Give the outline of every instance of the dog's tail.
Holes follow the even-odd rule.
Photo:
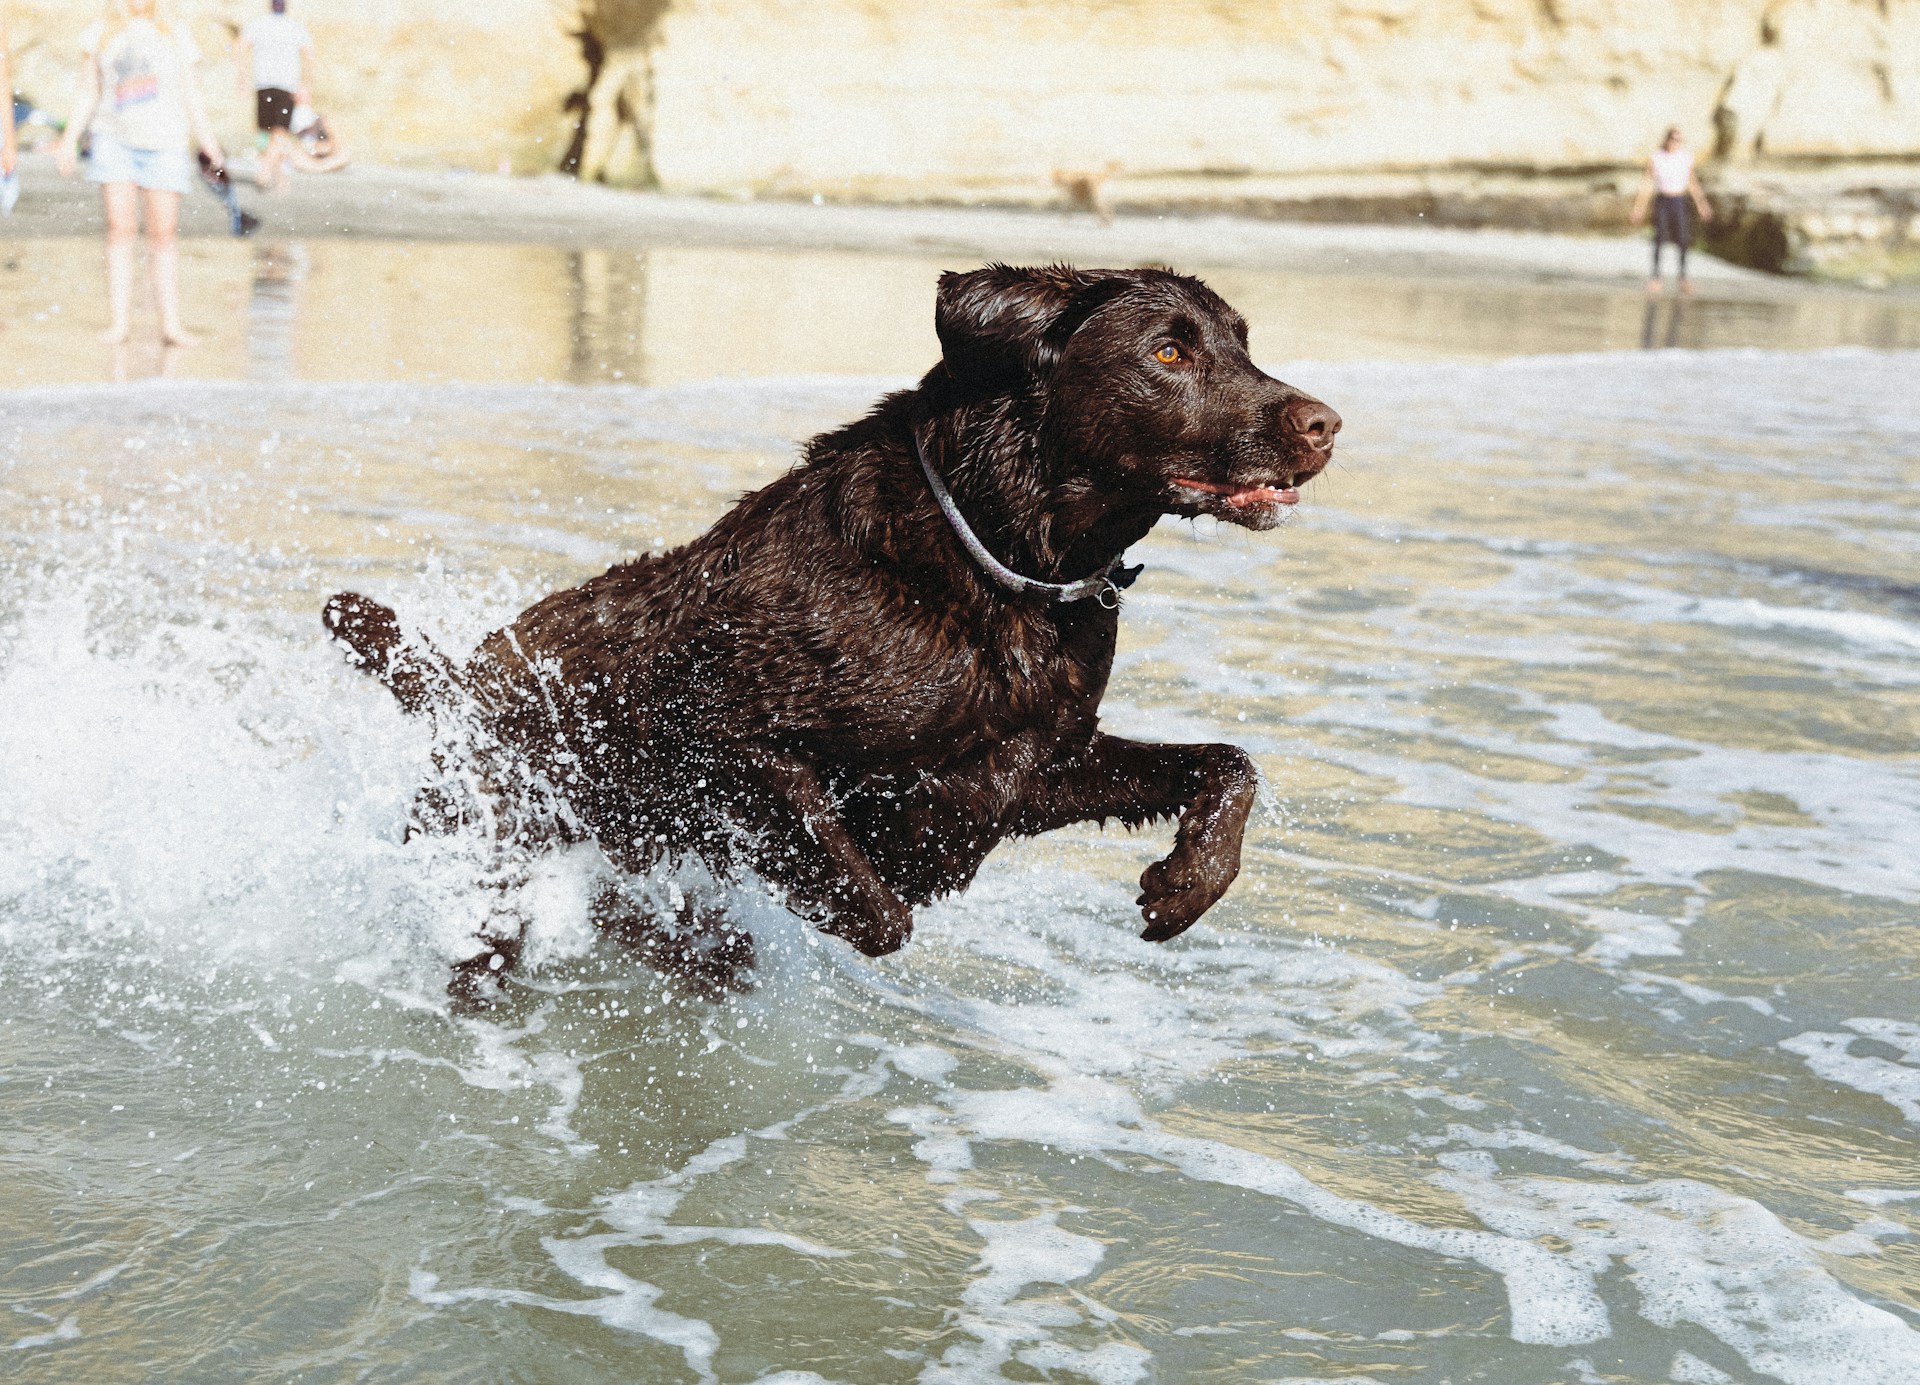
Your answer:
[[[346,648],[349,662],[381,679],[407,713],[419,714],[444,701],[457,683],[456,672],[447,658],[422,637],[406,640],[393,609],[353,592],[341,592],[328,599],[321,617],[330,634]]]

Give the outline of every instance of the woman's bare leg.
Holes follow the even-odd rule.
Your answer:
[[[180,318],[178,228],[181,198],[179,193],[147,189],[145,198],[150,269],[156,306],[160,319],[163,339],[170,345],[191,347],[198,339],[185,330]]]
[[[262,190],[285,192],[290,188],[290,179],[286,165],[297,145],[289,130],[277,127],[268,133],[268,143],[258,162],[256,180]]]
[[[110,324],[100,335],[102,341],[123,344],[130,334],[130,317],[134,271],[134,253],[138,230],[138,193],[133,183],[102,183],[103,201],[107,227],[106,261]]]

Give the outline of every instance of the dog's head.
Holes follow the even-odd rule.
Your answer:
[[[965,390],[1032,395],[1039,403],[1045,451],[1071,460],[1101,486],[1120,488],[1131,501],[1177,515],[1211,514],[1252,529],[1272,528],[1298,498],[1297,487],[1327,466],[1341,421],[1332,408],[1260,371],[1248,356],[1246,323],[1230,306],[1197,279],[1158,270],[1092,270],[994,267],[941,276],[936,317],[946,371]]]

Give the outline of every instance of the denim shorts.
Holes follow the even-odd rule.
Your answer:
[[[91,140],[88,179],[99,184],[130,183],[146,189],[187,194],[191,189],[194,172],[193,163],[182,149],[131,149],[112,137],[95,133]]]

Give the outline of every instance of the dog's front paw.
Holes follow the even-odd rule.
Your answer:
[[[1147,867],[1141,878],[1142,893],[1137,897],[1146,925],[1140,936],[1146,941],[1163,942],[1189,929],[1226,891],[1237,874],[1237,862],[1223,863],[1180,845],[1167,857]]]
[[[847,913],[837,914],[821,925],[821,931],[843,938],[866,956],[877,957],[898,951],[910,939],[912,932],[911,910],[902,904],[875,917],[860,916]]]

